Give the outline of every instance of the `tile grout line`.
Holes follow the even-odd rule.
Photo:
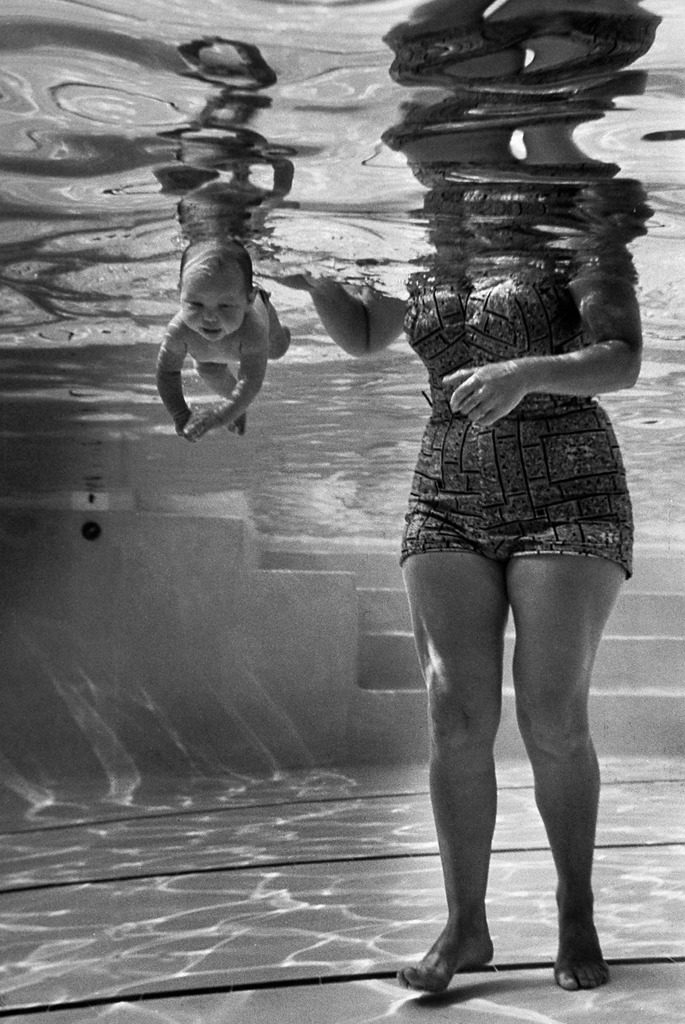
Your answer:
[[[178,989],[166,989],[148,992],[125,993],[39,1004],[19,1005],[15,1007],[1,1006],[0,1018],[23,1015],[27,1016],[40,1013],[94,1008],[123,1003],[151,1002],[167,999],[192,998],[202,996],[292,988],[317,987],[336,984],[345,984],[376,980],[395,980],[396,970],[368,972],[357,974],[334,974],[270,980],[258,982],[241,982],[234,984]],[[498,974],[523,971],[550,970],[552,966],[551,961],[534,961],[521,963],[487,965],[464,969],[459,975],[487,973]],[[673,965],[685,963],[685,956],[673,956],[663,955],[650,957],[608,958],[607,963],[611,966],[640,966]]]
[[[429,796],[428,788],[391,793],[386,792],[308,799],[279,800],[262,803],[239,803],[233,806],[210,807],[191,809],[167,810],[155,813],[104,818],[91,818],[68,822],[46,823],[33,828],[18,828],[2,831],[2,836],[21,836],[115,824],[162,820],[173,818],[207,815],[233,814],[248,810],[262,810],[289,806],[300,807],[309,805],[340,804],[378,800],[382,801]],[[625,786],[677,785],[685,783],[685,776],[653,779],[607,780],[602,782],[602,788]],[[499,786],[499,793],[533,790],[533,781],[523,783]]]
[[[169,879],[202,875],[270,870],[276,868],[292,868],[340,864],[355,864],[388,861],[434,859],[440,857],[436,849],[416,852],[365,854],[354,856],[328,857],[290,860],[265,860],[261,862],[246,862],[233,865],[214,865],[176,870],[120,875],[110,877],[58,880],[0,888],[0,896],[21,893],[92,886],[105,886],[123,882],[144,881],[155,879]],[[594,850],[655,849],[685,846],[685,838],[647,842],[597,844]],[[549,853],[549,846],[544,846],[499,847],[492,850],[492,857],[506,856],[514,854]]]

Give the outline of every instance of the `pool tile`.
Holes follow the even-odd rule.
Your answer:
[[[116,800],[101,782],[65,777],[45,781],[39,793],[29,793],[18,783],[2,790],[0,797],[0,820],[3,830],[30,830],[47,826],[122,820],[167,814],[211,811],[239,806],[261,806],[323,800],[424,793],[428,786],[426,765],[358,765],[282,771],[268,777],[231,772],[222,775],[142,776],[136,789],[128,793],[125,801]],[[601,757],[603,783],[685,780],[685,759],[655,756],[651,757]],[[533,786],[530,764],[524,759],[506,759],[498,764],[498,781],[501,789]]]
[[[194,814],[165,815],[0,835],[0,889],[63,882],[242,867],[289,862],[412,856],[438,853],[428,795],[424,793],[260,806],[245,805]],[[599,846],[685,841],[685,813],[677,814],[678,807],[684,807],[685,782],[647,782],[604,786],[597,842]],[[498,822],[494,840],[494,850],[546,848],[547,842],[530,788],[511,788],[500,791]]]
[[[438,1024],[577,1024],[591,1019],[602,1024],[643,1024],[659,1020],[660,1024],[682,1024],[682,1007],[685,1003],[685,966],[681,964],[613,966],[611,983],[597,990],[568,993],[556,989],[547,970],[528,970],[470,974],[457,977],[444,997],[430,998],[408,993],[389,980],[370,980],[239,992],[169,997],[149,1002],[131,1003],[121,1002],[101,1007],[77,1008],[59,1013],[65,1024],[202,1024],[380,1024],[385,1020],[408,1024],[427,1019]],[[55,1013],[39,1012],[28,1018],[35,1024],[54,1024]]]
[[[61,888],[2,895],[5,931],[4,962],[0,978],[6,1006],[59,1000],[214,985],[262,983],[282,979],[389,970],[418,957],[432,941],[443,920],[443,894],[437,859],[420,857],[408,860],[334,864],[292,865],[288,867]],[[685,934],[685,897],[679,887],[684,858],[680,847],[598,851],[595,884],[600,932],[606,957],[676,956],[683,953]],[[551,962],[555,946],[554,873],[548,852],[524,852],[494,856],[489,891],[489,915],[499,963]]]

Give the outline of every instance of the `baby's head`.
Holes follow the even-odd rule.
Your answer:
[[[226,243],[211,241],[190,243],[182,255],[180,270],[180,285],[181,316],[186,325],[210,342],[238,330],[256,295],[251,259],[246,250],[237,243]]]

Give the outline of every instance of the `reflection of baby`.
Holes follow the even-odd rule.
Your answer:
[[[288,349],[291,333],[282,327],[266,292],[254,286],[251,259],[239,243],[192,242],[183,253],[180,274],[180,309],[169,324],[158,356],[156,379],[161,398],[172,417],[178,434],[190,441],[196,441],[210,430],[224,426],[240,435],[245,432],[245,411],[260,389],[265,376],[267,360],[280,358]],[[184,399],[181,372],[186,356],[194,358],[197,371],[212,391],[225,400],[209,408],[191,410]]]

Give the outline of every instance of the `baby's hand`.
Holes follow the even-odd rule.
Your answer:
[[[182,435],[187,441],[194,442],[198,440],[208,432],[221,424],[216,412],[212,409],[206,409],[201,411],[193,411],[182,431]]]
[[[198,440],[208,432],[220,426],[226,426],[229,431],[241,436],[245,433],[246,417],[244,413],[234,421],[225,424],[215,409],[206,409],[202,411],[193,411],[181,433],[186,440],[193,442]]]

